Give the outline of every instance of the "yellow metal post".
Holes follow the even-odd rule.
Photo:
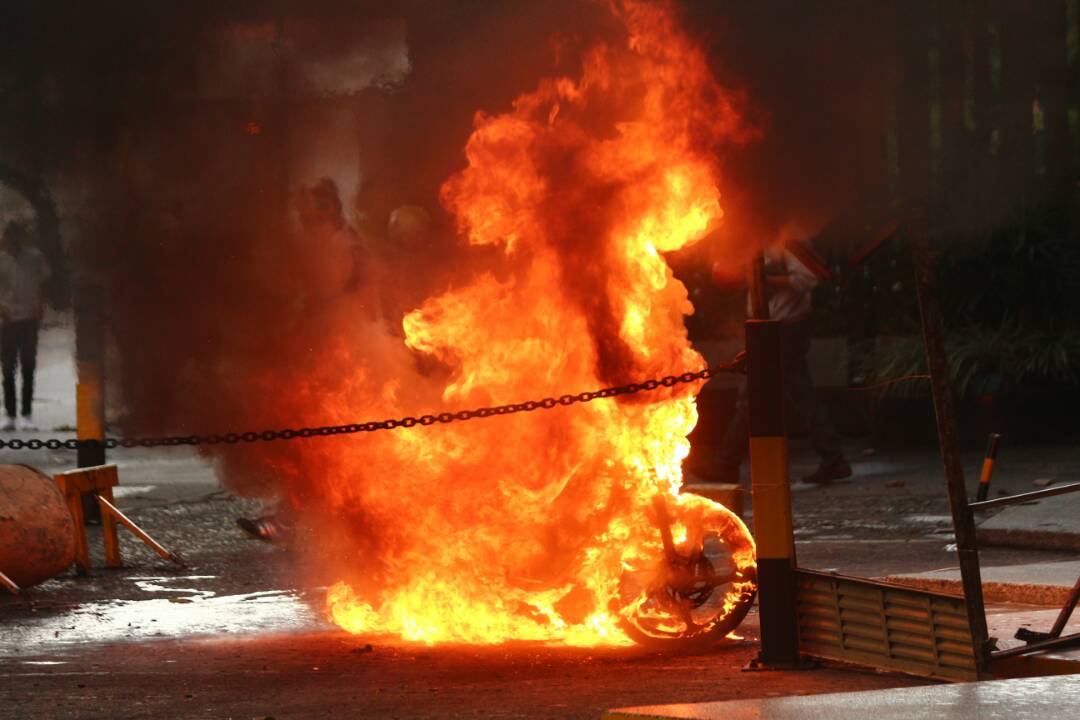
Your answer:
[[[976,500],[983,501],[987,499],[990,485],[996,460],[996,456],[1000,445],[1001,435],[993,432],[989,437],[988,443],[981,471],[979,485]]]
[[[800,666],[796,610],[795,553],[793,536],[787,440],[785,430],[785,379],[783,375],[781,325],[778,321],[751,319],[746,322],[747,376],[749,401],[750,455],[753,507],[753,528],[757,549],[761,642],[760,655],[750,666],[756,668],[792,668]]]
[[[76,349],[77,371],[76,402],[77,436],[80,441],[100,441],[96,444],[80,444],[77,453],[77,467],[94,467],[104,465],[107,460],[104,445],[100,443],[105,437],[105,385],[104,368],[105,340],[102,292],[99,288],[84,283],[76,294]],[[97,513],[96,504],[86,509]]]

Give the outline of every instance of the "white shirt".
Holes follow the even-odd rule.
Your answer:
[[[35,247],[23,245],[15,256],[6,251],[0,251],[0,307],[6,320],[15,321],[40,319],[44,310],[44,284],[50,275],[50,269],[44,255]]]
[[[813,288],[818,284],[818,278],[788,250],[766,250],[766,266],[765,275],[787,275],[790,285],[781,287],[766,285],[766,291],[769,298],[769,319],[785,322],[796,322],[808,316],[811,310]],[[748,301],[748,315],[750,314]]]

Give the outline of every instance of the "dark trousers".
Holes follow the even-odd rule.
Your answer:
[[[813,387],[807,359],[810,342],[809,322],[803,321],[781,324],[782,364],[786,393],[789,424],[792,411],[797,410],[809,424],[810,438],[814,449],[825,464],[842,458],[842,443],[833,425],[827,409],[819,400]],[[725,434],[720,451],[720,462],[729,469],[739,467],[747,455],[749,442],[749,402],[747,386],[744,382],[739,391],[734,414]]]
[[[4,321],[0,330],[0,363],[2,367],[4,404],[7,415],[13,418],[16,414],[16,369],[21,367],[22,377],[21,415],[31,415],[32,409],[39,323],[35,318],[31,320]]]

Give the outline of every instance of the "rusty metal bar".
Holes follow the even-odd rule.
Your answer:
[[[1051,637],[1060,637],[1078,602],[1080,602],[1080,578],[1079,576],[1068,598],[1050,632]]]
[[[1046,632],[1034,631],[1025,627],[1018,629],[1015,634],[1016,638],[1022,640],[1029,645],[1039,642],[1059,638],[1070,618],[1077,604],[1080,600],[1080,578],[1078,578],[1050,631]]]
[[[1001,506],[1025,502],[1038,499],[1080,491],[1080,482],[1028,492],[969,504],[971,510],[985,510]]]
[[[957,433],[956,418],[944,339],[944,331],[936,289],[935,264],[929,244],[926,218],[919,213],[910,224],[910,237],[920,314],[941,452],[947,483],[963,589],[968,612],[972,646],[980,677],[989,673],[989,641],[973,512],[969,505]]]
[[[1076,645],[1080,646],[1080,633],[1074,633],[1069,635],[1054,638],[1008,649],[992,652],[992,658],[996,660],[1050,650],[1070,647]]]
[[[108,513],[127,528],[161,557],[174,563],[181,567],[186,567],[185,563],[177,554],[165,549],[110,502],[99,495],[97,500],[103,512]]]

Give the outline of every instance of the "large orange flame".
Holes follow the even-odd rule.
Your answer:
[[[478,114],[466,149],[467,167],[442,187],[442,198],[470,244],[501,247],[501,262],[464,285],[429,300],[404,318],[405,342],[414,352],[433,357],[450,369],[441,396],[447,407],[465,408],[526,400],[700,369],[705,363],[688,341],[683,319],[694,309],[663,255],[704,238],[722,218],[713,153],[739,121],[711,76],[703,53],[680,31],[667,5],[631,2],[612,7],[625,26],[625,43],[599,46],[588,52],[580,78],[547,78],[501,115]],[[688,435],[697,421],[695,385],[680,385],[637,397],[603,399],[571,407],[426,428],[403,429],[371,438],[361,461],[375,481],[333,488],[335,504],[343,508],[359,506],[390,549],[371,573],[335,584],[328,593],[328,610],[336,623],[354,633],[389,633],[417,641],[491,643],[515,638],[585,645],[629,643],[619,620],[641,608],[641,598],[619,598],[623,574],[657,561],[664,552],[652,507],[659,495],[671,510],[675,543],[692,543],[706,517],[720,517],[727,532],[747,536],[744,525],[710,500],[679,494]],[[735,562],[742,567],[752,566],[752,544],[742,542]],[[398,388],[389,386],[384,407],[395,408]]]

